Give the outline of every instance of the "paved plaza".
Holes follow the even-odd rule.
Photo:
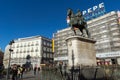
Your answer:
[[[23,74],[23,79],[17,79],[20,80],[43,80],[41,79],[42,77],[40,74],[40,73],[37,72],[35,76],[33,71],[29,71],[31,72],[27,72]],[[5,77],[1,79],[0,80],[6,80]],[[10,76],[10,79],[7,80],[12,80]]]

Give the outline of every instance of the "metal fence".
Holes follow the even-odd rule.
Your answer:
[[[84,67],[86,66],[82,67],[78,67],[73,69],[74,68],[70,69],[66,69],[58,67],[47,67],[49,66],[42,68],[42,72],[41,76],[42,80],[120,80],[120,66],[112,65],[114,66],[105,66],[89,67]]]
[[[43,68],[42,69],[42,70],[41,74],[42,72],[41,76],[42,80],[64,80],[63,77],[63,76],[58,68],[52,67],[45,67]]]

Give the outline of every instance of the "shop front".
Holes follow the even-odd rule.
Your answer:
[[[112,52],[102,53],[98,53],[96,54],[97,62],[98,65],[120,65],[120,51],[115,51],[117,52]]]

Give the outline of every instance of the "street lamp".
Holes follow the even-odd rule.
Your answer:
[[[72,49],[72,72],[71,70],[72,74],[72,80],[74,79],[73,75],[74,67],[74,61],[75,57],[74,59],[74,53]]]
[[[9,55],[8,68],[7,73],[6,80],[8,80],[9,74],[10,65],[11,57],[11,53],[14,51],[10,48],[12,48],[12,44],[14,43],[14,40],[11,40],[9,44],[10,46],[9,52],[10,51]]]

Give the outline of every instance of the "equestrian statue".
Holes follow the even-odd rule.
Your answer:
[[[78,11],[75,15],[72,10],[73,9],[68,9],[67,14],[67,22],[69,25],[69,26],[73,27],[71,29],[73,30],[75,35],[76,35],[76,28],[78,28],[81,32],[82,33],[81,36],[85,37],[85,34],[83,30],[87,31],[86,32],[87,37],[91,38],[90,37],[90,34],[87,28],[87,23],[86,23],[84,18],[80,10],[78,10]]]

